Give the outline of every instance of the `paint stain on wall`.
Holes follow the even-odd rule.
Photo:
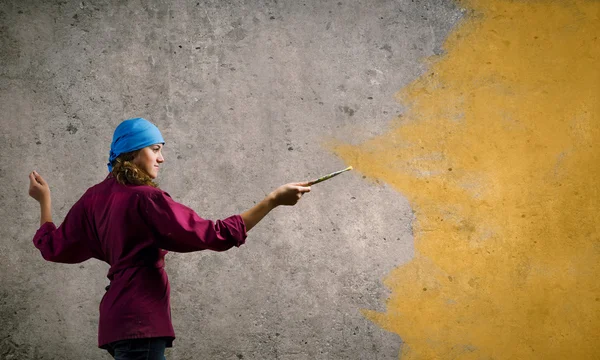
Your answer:
[[[364,310],[365,317],[403,338],[401,359],[600,359],[600,107],[600,1],[483,1],[473,0],[460,4],[471,10],[445,43],[446,55],[431,61],[430,70],[397,95],[399,101],[408,106],[408,113],[394,121],[395,130],[356,146],[333,141],[329,148],[369,178],[385,181],[408,198],[416,215],[414,230],[416,258],[395,270],[383,281],[392,290],[385,313]]]

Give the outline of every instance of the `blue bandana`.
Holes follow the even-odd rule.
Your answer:
[[[114,160],[121,154],[141,149],[148,146],[160,143],[164,144],[164,140],[158,128],[153,124],[142,118],[135,118],[126,120],[120,123],[115,130],[114,133],[109,156],[108,169],[110,173],[112,170]]]

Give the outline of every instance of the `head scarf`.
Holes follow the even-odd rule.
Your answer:
[[[155,125],[143,118],[133,118],[121,122],[117,127],[114,132],[113,138],[109,155],[108,169],[111,173],[113,166],[113,162],[120,154],[138,150],[151,145],[160,143],[164,144],[164,140],[159,130]]]

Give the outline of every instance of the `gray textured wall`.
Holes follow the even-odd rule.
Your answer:
[[[27,195],[28,173],[35,169],[50,182],[55,223],[59,224],[68,210],[88,187],[104,179],[112,131],[121,120],[143,116],[158,125],[167,141],[159,181],[162,188],[206,218],[221,218],[247,209],[281,183],[310,179],[352,164],[344,164],[322,145],[331,138],[357,143],[385,130],[388,122],[403,111],[392,95],[427,69],[420,59],[440,52],[444,37],[461,16],[460,10],[447,1],[33,1],[0,0],[0,200],[0,359],[109,359],[108,354],[96,348],[97,308],[105,288],[108,265],[95,261],[70,266],[45,262],[30,241],[39,225],[38,204]],[[397,359],[402,340],[364,319],[360,309],[384,310],[386,291],[380,280],[393,268],[408,261],[413,253],[411,227],[412,212],[405,198],[388,187],[362,179],[361,173],[352,172],[315,186],[295,208],[278,208],[250,232],[246,246],[223,253],[169,254],[166,267],[172,284],[172,307],[177,340],[167,354],[174,359]],[[371,133],[356,130],[368,123]]]

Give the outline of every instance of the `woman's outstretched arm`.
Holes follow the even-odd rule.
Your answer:
[[[222,220],[214,221],[202,218],[192,209],[173,200],[168,193],[158,189],[139,197],[140,201],[139,208],[141,215],[155,236],[156,244],[161,249],[178,252],[188,252],[205,250],[224,251],[234,246],[238,247],[245,242],[247,231],[255,226],[266,214],[279,205],[295,205],[304,193],[311,190],[307,183],[291,183],[279,187],[270,194],[262,201],[249,210],[239,215],[234,215]]]
[[[268,214],[271,210],[280,205],[295,205],[304,193],[310,192],[310,187],[305,181],[300,183],[292,183],[281,186],[272,192],[259,203],[250,209],[240,215],[242,218],[246,227],[246,231],[250,230]]]

